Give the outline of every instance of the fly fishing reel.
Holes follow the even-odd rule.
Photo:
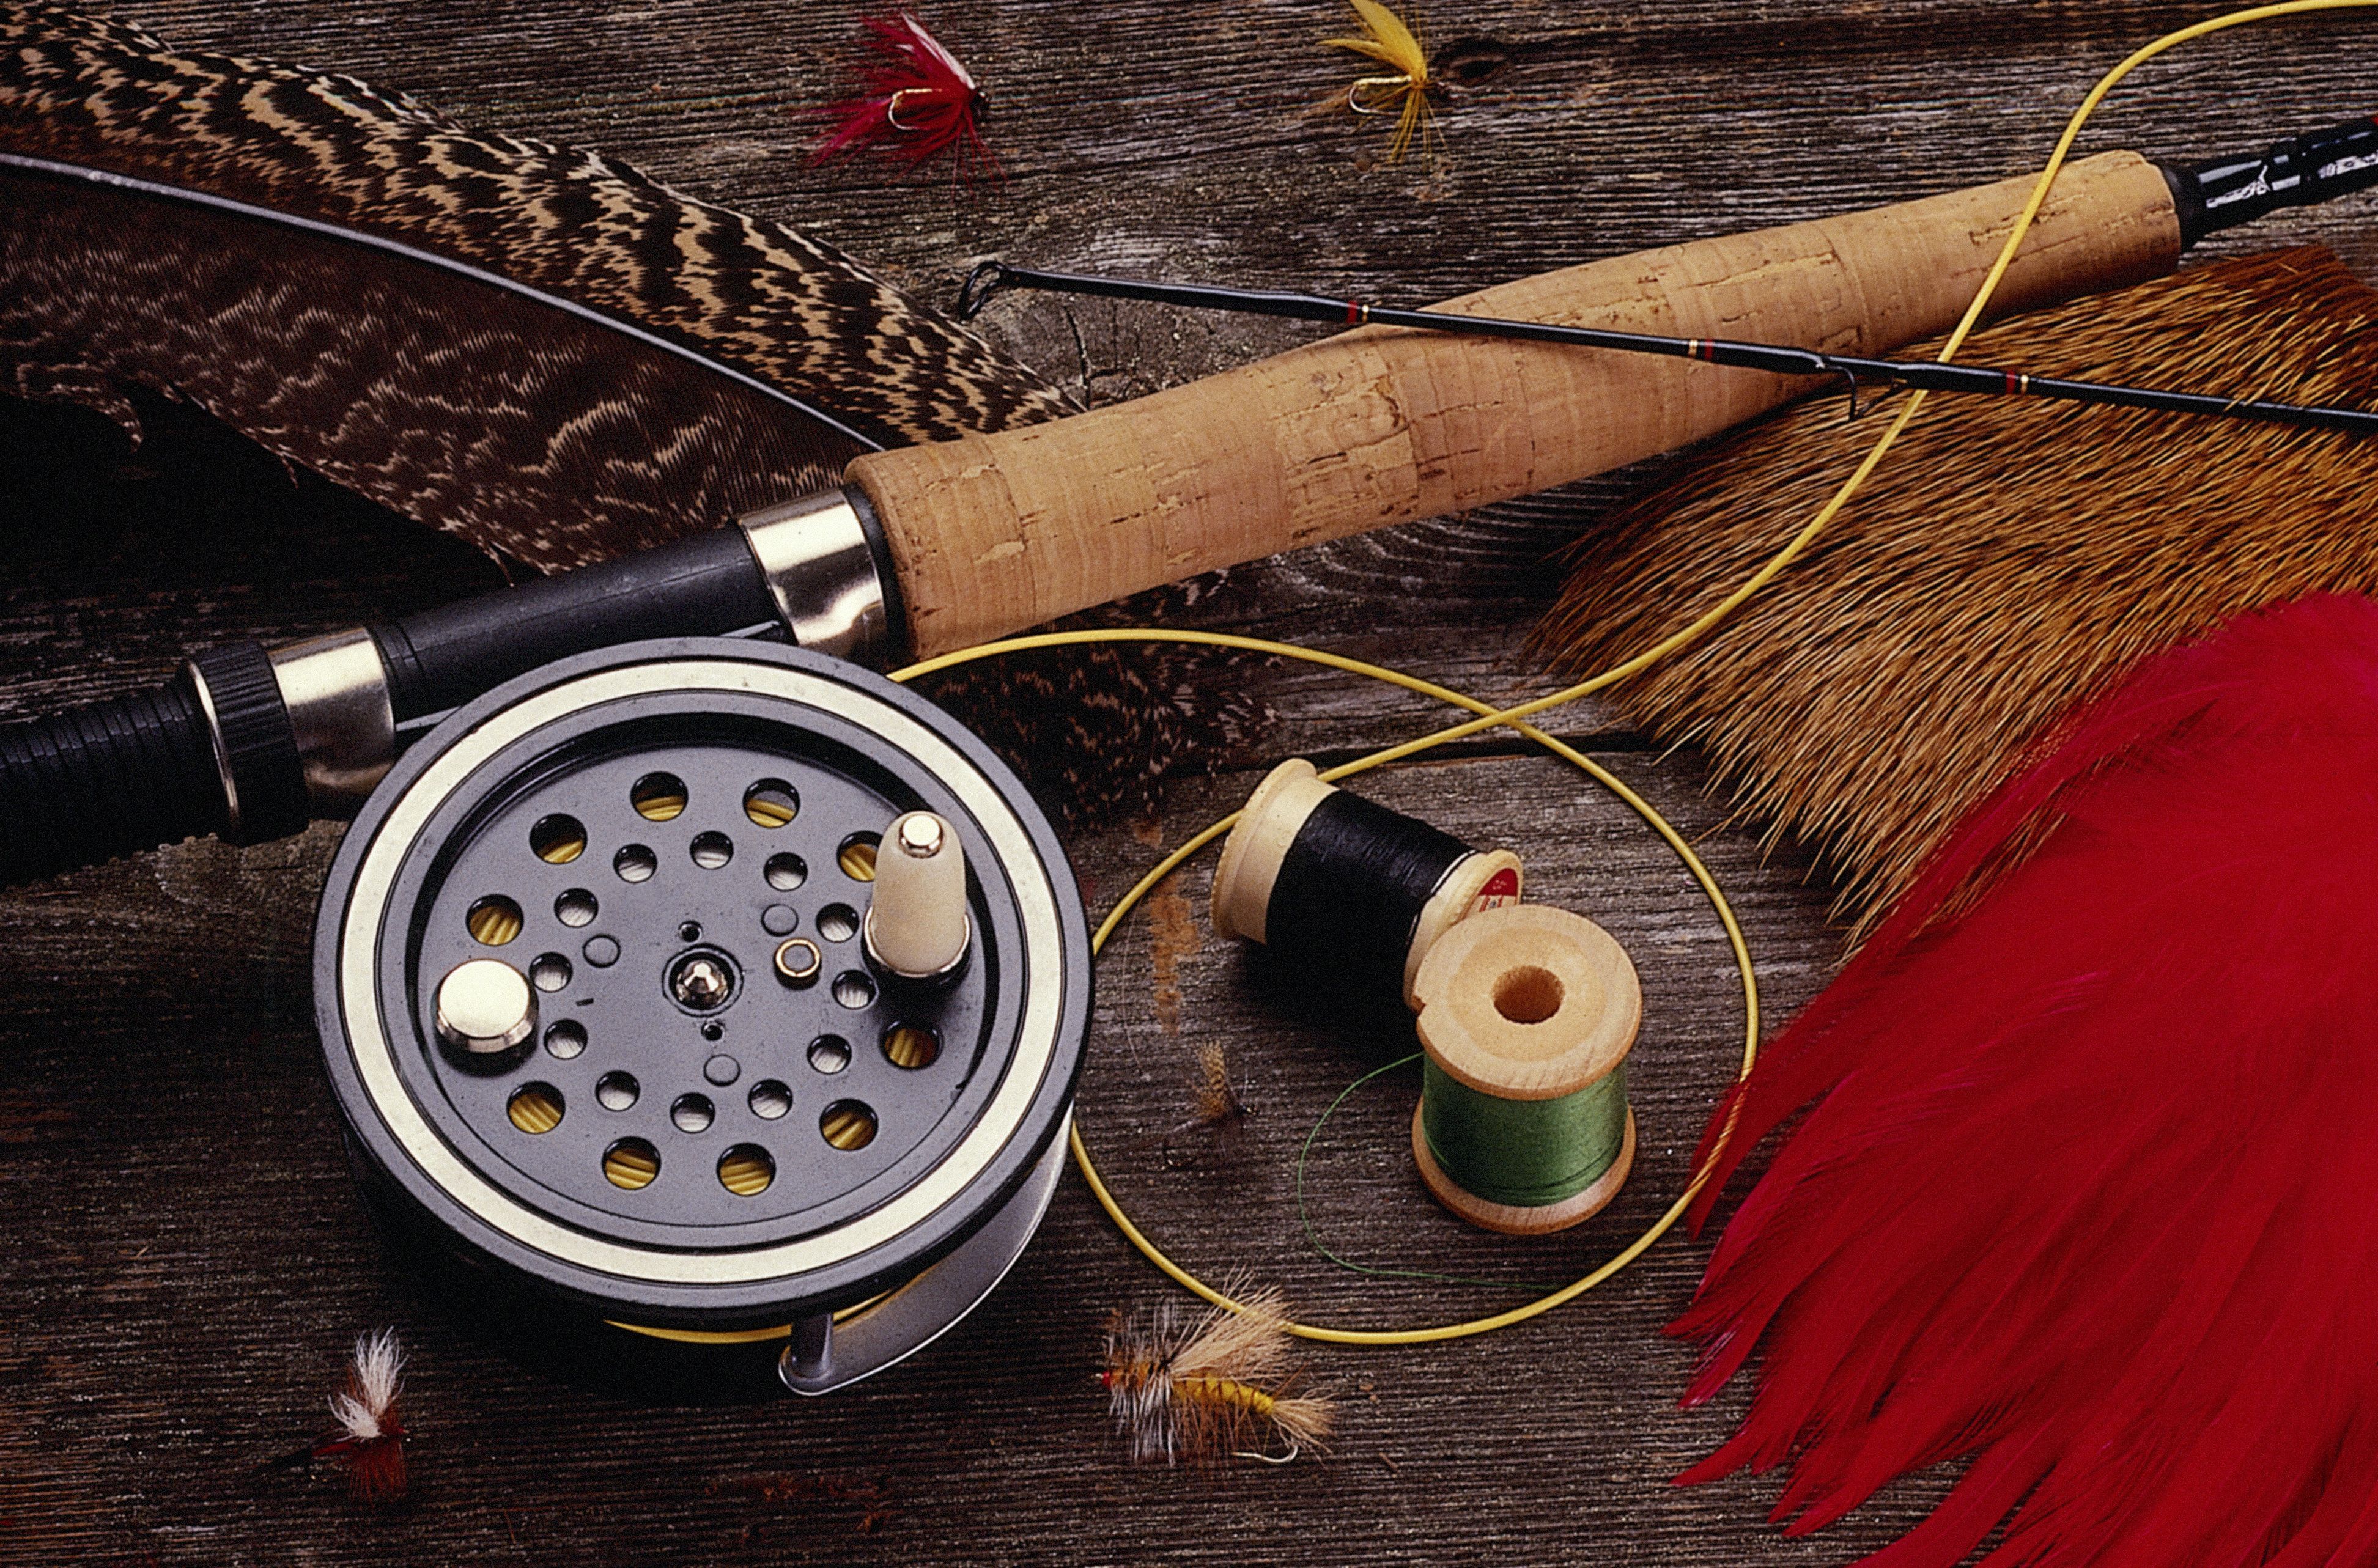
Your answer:
[[[895,1362],[950,1327],[999,1281],[1033,1233],[1056,1185],[1090,1005],[1090,958],[1083,910],[1054,833],[1007,768],[950,718],[895,685],[841,662],[775,644],[694,638],[629,645],[558,661],[473,700],[410,749],[369,798],[334,861],[317,925],[315,996],[329,1075],[367,1198],[390,1232],[525,1335],[698,1357],[713,1347],[764,1347],[786,1387],[822,1394]]]

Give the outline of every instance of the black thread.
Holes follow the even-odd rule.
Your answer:
[[[1266,942],[1276,961],[1302,983],[1364,1002],[1402,1004],[1404,964],[1422,914],[1458,863],[1473,852],[1460,841],[1431,825],[1341,790],[1327,795],[1305,820],[1285,855],[1266,910]]]

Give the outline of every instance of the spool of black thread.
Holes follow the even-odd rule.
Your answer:
[[[1356,1001],[1412,1000],[1411,985],[1425,952],[1447,928],[1478,910],[1519,902],[1522,874],[1519,860],[1507,850],[1478,851],[1434,826],[1326,784],[1309,761],[1293,758],[1272,771],[1254,793],[1226,844],[1214,882],[1210,914],[1217,932],[1264,943],[1298,979]]]

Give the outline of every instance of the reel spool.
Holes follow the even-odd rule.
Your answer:
[[[317,925],[316,996],[326,1064],[366,1198],[394,1237],[525,1341],[574,1343],[602,1363],[631,1348],[719,1371],[768,1356],[786,1388],[819,1394],[888,1366],[949,1328],[997,1284],[1039,1225],[1059,1175],[1091,1000],[1088,932],[1073,878],[1051,828],[1007,768],[954,721],[902,688],[842,662],[775,644],[691,638],[628,645],[558,661],[470,702],[410,750],[369,798],[334,861]],[[906,975],[877,960],[867,931],[883,833],[920,810],[907,854],[963,852],[963,905],[920,928],[962,931],[960,956],[931,975]]]

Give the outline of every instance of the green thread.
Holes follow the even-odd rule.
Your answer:
[[[1423,1059],[1417,1051],[1363,1073],[1341,1090],[1313,1125],[1301,1147],[1294,1167],[1295,1196],[1301,1223],[1309,1245],[1325,1259],[1346,1270],[1365,1275],[1471,1286],[1543,1292],[1552,1287],[1543,1284],[1519,1280],[1462,1276],[1419,1269],[1363,1264],[1339,1254],[1320,1239],[1307,1208],[1305,1198],[1305,1172],[1313,1148],[1329,1119],[1355,1092],[1385,1074]]]
[[[1559,1203],[1586,1190],[1610,1169],[1623,1151],[1627,1116],[1623,1065],[1571,1095],[1539,1100],[1501,1099],[1466,1087],[1429,1059],[1424,1065],[1423,1131],[1430,1153],[1447,1177],[1465,1191],[1486,1202],[1519,1207],[1541,1207]]]

